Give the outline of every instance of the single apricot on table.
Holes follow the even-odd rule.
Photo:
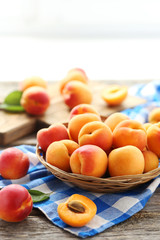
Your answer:
[[[77,194],[73,194],[73,195],[69,197],[67,201],[58,205],[57,211],[62,221],[69,225],[73,227],[81,227],[85,225],[92,220],[97,211],[97,207],[95,203],[90,199],[85,196]]]
[[[50,99],[49,95],[46,90],[46,89],[43,88],[38,86],[32,86],[34,87],[27,88],[23,93],[21,98],[21,102],[20,102],[23,107],[27,113],[31,114],[32,115],[42,115],[48,108],[50,104]]]
[[[120,105],[126,98],[128,94],[128,88],[126,86],[114,85],[110,85],[112,86],[108,86],[108,87],[103,89],[101,94],[102,98],[108,105],[113,106]]]
[[[86,84],[88,83],[88,78],[84,70],[79,68],[74,68],[70,70],[69,70],[65,78],[60,81],[59,90],[60,88],[60,90],[61,95],[66,84],[72,81],[78,81],[83,83]]]
[[[26,175],[29,168],[29,160],[28,156],[19,149],[17,148],[12,147],[4,149],[0,155],[0,173],[3,178],[8,179],[18,179],[25,176]]]
[[[11,222],[19,222],[23,220],[31,213],[33,205],[32,197],[31,196],[25,187],[22,186],[17,184],[11,184],[5,187],[0,190],[0,218],[6,221]]]
[[[82,104],[90,104],[92,101],[93,96],[91,91],[87,85],[79,81],[69,81],[71,82],[67,83],[63,89],[62,94],[62,96],[66,105],[71,109],[77,105]]]
[[[26,90],[26,89],[31,87],[34,86],[39,86],[44,88],[47,89],[47,82],[45,80],[38,76],[32,76],[34,77],[30,77],[25,79],[21,82],[20,83],[20,90],[22,91]]]

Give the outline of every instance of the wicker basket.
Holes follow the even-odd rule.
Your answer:
[[[160,168],[157,168],[149,172],[143,174],[133,175],[129,175],[116,177],[100,178],[78,174],[70,173],[64,171],[50,164],[45,161],[45,154],[41,148],[37,145],[36,148],[36,154],[40,162],[54,175],[59,179],[65,182],[67,182],[86,190],[94,192],[100,192],[104,193],[104,192],[108,193],[121,192],[132,189],[139,185],[147,182],[158,176],[160,173]]]

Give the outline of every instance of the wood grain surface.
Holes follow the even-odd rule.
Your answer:
[[[99,240],[103,239],[112,240],[149,240],[151,239],[156,240],[160,240],[160,188],[158,188],[154,194],[149,200],[144,208],[139,212],[127,220],[106,230],[103,232],[93,237],[86,239],[95,239]],[[0,240],[28,240],[32,239],[39,240],[47,240],[67,239],[65,240],[74,239],[81,239],[59,228],[54,225],[46,218],[42,212],[34,208],[32,212],[28,218],[23,221],[19,223],[8,223],[4,221],[0,220]],[[12,146],[23,144],[36,145],[36,135],[37,134],[33,133],[10,143],[7,147]],[[0,91],[2,91],[2,95],[14,88],[16,83],[4,83],[6,84],[0,83]],[[136,82],[132,81],[132,85]],[[5,149],[2,146],[0,149]]]
[[[42,127],[50,125],[57,122],[63,122],[68,120],[70,111],[68,107],[64,102],[62,97],[59,92],[59,83],[50,84],[49,89],[49,93],[51,97],[51,104],[43,116],[37,117],[31,116],[25,113],[11,113],[0,110],[0,145],[5,145],[10,143],[15,140],[34,132],[35,132]],[[101,97],[101,91],[108,85],[105,83],[92,82],[89,83],[89,87],[93,94],[93,99],[92,104],[101,115],[105,118],[111,113],[136,106],[145,102],[145,100],[138,97],[128,95],[124,102],[120,105],[115,107],[109,107],[104,101]],[[16,90],[16,85],[15,88]]]

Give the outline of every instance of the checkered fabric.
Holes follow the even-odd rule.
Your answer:
[[[42,211],[48,219],[57,226],[75,235],[83,238],[97,234],[114,225],[124,221],[142,209],[160,184],[160,178],[158,177],[153,180],[134,189],[123,193],[95,193],[86,191],[67,183],[65,183],[58,179],[47,170],[38,160],[35,153],[35,147],[26,145],[16,146],[28,155],[30,160],[30,167],[27,175],[21,179],[13,180],[9,180],[3,179],[0,175],[0,188],[13,183],[21,184],[28,189],[35,189],[47,193],[52,192],[49,199],[45,201],[37,203],[34,203],[34,207]],[[70,196],[76,193],[84,195],[94,201],[97,206],[97,214],[86,226],[79,228],[73,228],[64,223],[59,217],[57,213],[57,208],[58,204],[65,201]],[[132,109],[128,109],[123,111],[132,118],[140,120],[141,122],[145,122],[148,116],[148,113],[151,108],[159,104],[159,100],[160,82],[153,82],[146,85],[137,85],[130,89],[132,94],[148,98],[147,99],[147,103]]]

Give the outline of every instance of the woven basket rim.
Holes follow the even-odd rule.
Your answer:
[[[88,190],[91,191],[96,190],[94,191],[103,192],[101,189],[96,189],[98,185],[103,190],[106,192],[114,192],[126,190],[130,189],[137,186],[138,185],[145,183],[160,175],[160,167],[157,168],[146,173],[134,175],[128,175],[112,177],[101,178],[97,177],[84,175],[80,174],[76,174],[71,172],[67,172],[56,167],[52,165],[45,161],[44,157],[44,153],[43,151],[37,143],[36,148],[36,154],[40,162],[54,175],[61,180],[64,181],[71,183],[85,189],[86,188],[88,187]]]

